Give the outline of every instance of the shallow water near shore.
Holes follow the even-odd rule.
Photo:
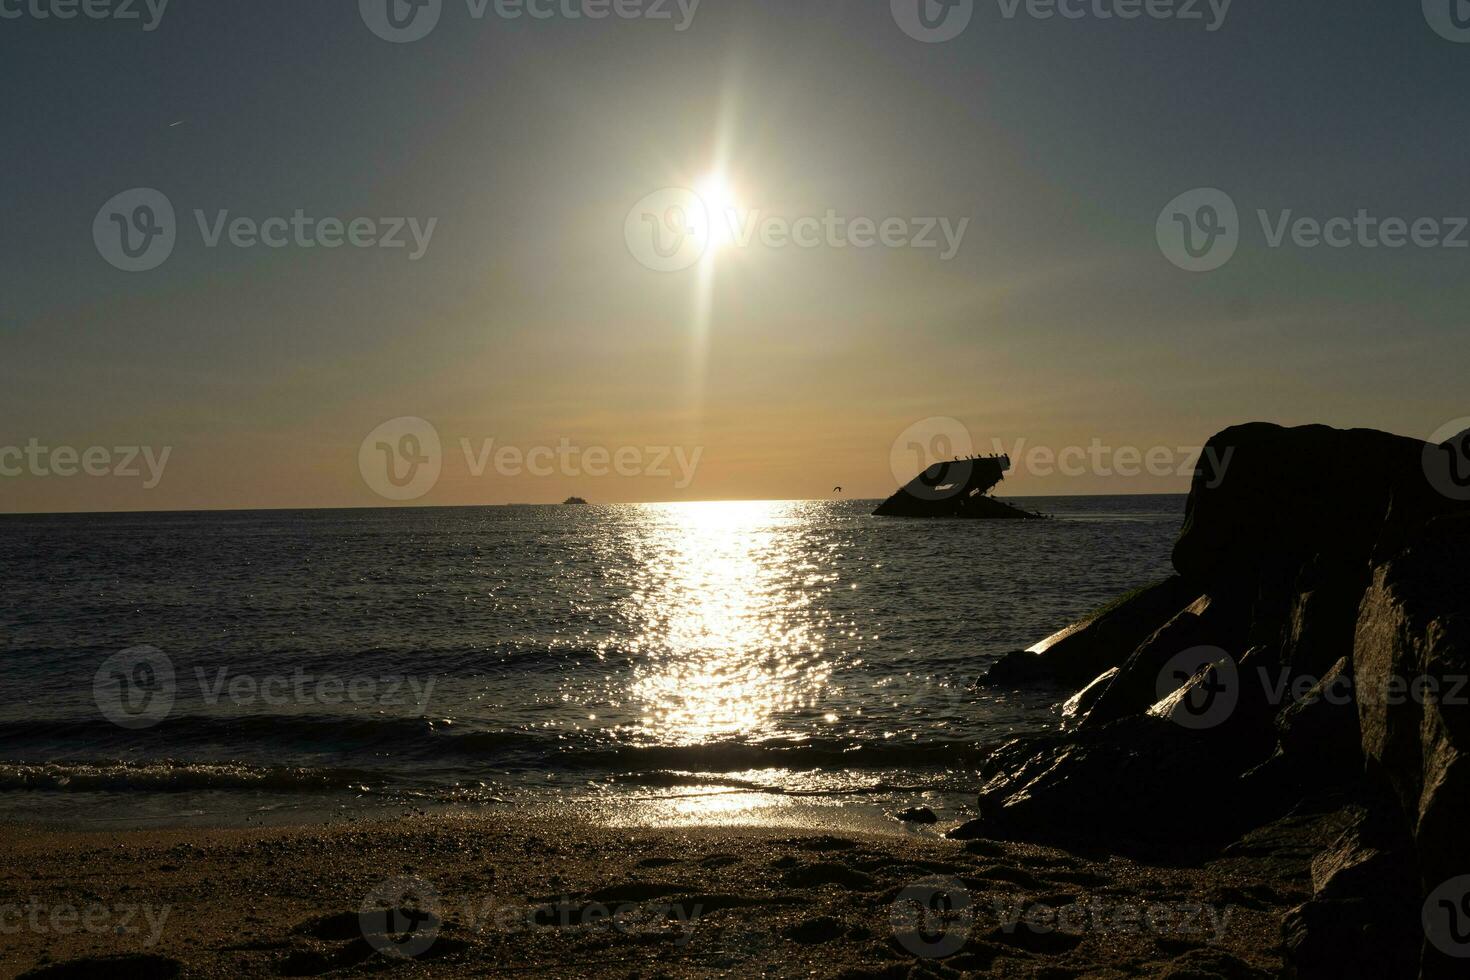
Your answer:
[[[107,826],[226,825],[366,817],[407,808],[571,812],[585,819],[628,825],[749,824],[899,828],[885,813],[918,802],[955,817],[974,793],[973,767],[989,744],[1055,724],[1054,695],[973,689],[972,683],[999,654],[1029,645],[1118,594],[1166,575],[1184,496],[1027,498],[1016,502],[1058,518],[1047,522],[935,522],[872,518],[872,501],[0,517],[0,559],[7,601],[1,625],[9,693],[0,706],[0,820]]]

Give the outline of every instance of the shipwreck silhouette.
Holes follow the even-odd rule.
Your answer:
[[[932,464],[908,482],[874,511],[875,516],[930,518],[1015,519],[1040,519],[1041,515],[1032,513],[988,496],[989,492],[1002,481],[1012,465],[1007,455],[979,456]]]

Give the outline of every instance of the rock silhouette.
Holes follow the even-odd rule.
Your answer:
[[[1282,936],[1288,962],[1298,977],[1463,976],[1470,919],[1447,925],[1445,936],[1429,928],[1432,913],[1470,911],[1470,900],[1433,902],[1437,888],[1470,871],[1470,509],[1447,479],[1455,474],[1441,447],[1377,431],[1253,424],[1227,429],[1208,442],[1173,553],[1177,577],[1137,592],[1030,649],[1001,658],[985,677],[992,684],[1051,683],[1079,690],[1064,709],[1064,731],[1000,746],[984,766],[979,818],[955,832],[960,837],[1001,837],[1156,854],[1212,852],[1284,814],[1342,809],[1348,829],[1314,863],[1313,899],[1286,916]]]

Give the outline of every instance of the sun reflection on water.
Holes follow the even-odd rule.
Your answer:
[[[690,744],[730,735],[774,732],[774,716],[816,705],[832,668],[824,656],[823,632],[808,589],[821,583],[817,569],[791,539],[798,531],[800,504],[780,502],[718,502],[649,506],[650,525],[645,544],[644,578],[631,598],[630,618],[643,624],[635,643],[641,654],[630,694],[644,708],[643,733],[665,743]]]

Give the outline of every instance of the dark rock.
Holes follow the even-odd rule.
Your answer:
[[[1276,726],[1279,733],[1282,755],[1291,762],[1303,781],[1312,785],[1347,782],[1358,777],[1363,769],[1358,711],[1353,692],[1352,664],[1348,657],[1341,657],[1304,696],[1291,703],[1277,716]]]
[[[1083,725],[1096,726],[1146,711],[1165,696],[1181,687],[1204,666],[1243,652],[1249,624],[1249,612],[1237,599],[1205,595],[1196,600],[1147,638],[1124,662],[1118,673],[1098,696]]]
[[[1194,658],[1203,662],[1191,672],[1187,672],[1190,660],[1183,661],[1184,666],[1178,673],[1188,677],[1181,686],[1165,695],[1148,709],[1147,715],[1191,729],[1209,729],[1224,725],[1240,726],[1244,720],[1242,712],[1242,688],[1253,680],[1247,675],[1243,678],[1234,658],[1215,648],[1196,648],[1200,653]]]
[[[1437,492],[1425,470],[1425,442],[1370,430],[1338,430],[1319,425],[1292,428],[1257,423],[1226,429],[1208,442],[1191,490],[1184,527],[1172,555],[1179,574],[1209,592],[1232,589],[1246,608],[1247,644],[1275,646],[1291,680],[1305,676],[1315,682],[1351,647],[1357,608],[1368,585],[1372,561],[1394,556],[1419,527],[1435,517],[1464,509],[1465,504]]]
[[[1311,901],[1292,909],[1284,918],[1282,924],[1282,944],[1285,960],[1293,965],[1293,973],[1303,980],[1316,978],[1363,977],[1355,968],[1351,960],[1351,952],[1361,947],[1365,939],[1367,913],[1360,903],[1337,902],[1331,903]],[[1338,954],[1346,951],[1347,957]]]
[[[1387,884],[1393,884],[1398,898],[1412,898],[1411,892],[1404,890],[1412,885],[1412,878],[1405,873],[1407,839],[1396,833],[1392,823],[1361,810],[1351,825],[1344,829],[1331,845],[1313,859],[1311,869],[1314,900],[1339,901],[1373,897],[1376,890]]]
[[[1355,978],[1413,976],[1418,955],[1417,888],[1406,835],[1385,817],[1354,806],[1350,824],[1312,862],[1313,899],[1290,911],[1283,921],[1283,956],[1301,980],[1334,977]]]
[[[1063,846],[1101,847],[1117,851],[1144,851],[1179,846],[1195,847],[1239,833],[1239,823],[1256,815],[1240,801],[1236,784],[1241,773],[1264,758],[1263,742],[1240,738],[1229,725],[1197,732],[1158,718],[1140,716],[1071,735],[1040,736],[1016,740],[997,750],[981,771],[988,779],[979,796],[980,817],[949,834],[956,839],[987,838],[1016,839]]]
[[[925,807],[910,807],[895,815],[899,821],[923,824],[935,824],[939,819],[932,809]]]
[[[1059,684],[1057,677],[1046,660],[1031,649],[1009,651],[988,668],[980,683],[988,685],[1015,686],[1038,684]]]
[[[1200,595],[1179,577],[1171,578],[1128,594],[1097,610],[1083,619],[1026,650],[1008,654],[989,669],[984,682],[995,684],[1026,684],[1042,682],[1074,687],[1085,684],[1109,669],[1120,665],[1146,639]]]
[[[988,827],[985,821],[978,819],[972,819],[949,831],[945,835],[948,839],[968,841],[967,850],[972,845],[978,848],[971,852],[985,856],[999,855],[1004,853],[1002,848],[987,838]]]
[[[1398,557],[1377,568],[1360,612],[1353,658],[1363,753],[1371,771],[1392,787],[1414,839],[1422,894],[1427,896],[1448,881],[1470,871],[1470,709],[1470,545],[1470,515],[1441,519],[1424,528]],[[1463,976],[1464,965],[1432,942],[1425,945],[1422,977]]]
[[[1470,916],[1470,894],[1440,894],[1470,870],[1470,577],[1470,506],[1460,471],[1440,471],[1470,458],[1470,438],[1440,447],[1382,432],[1255,424],[1228,429],[1208,441],[1172,557],[1179,576],[1118,603],[1023,653],[1005,656],[986,676],[990,683],[1058,682],[1079,690],[1063,709],[1064,732],[1015,740],[997,749],[983,766],[978,818],[950,833],[956,839],[1006,838],[1162,856],[1215,844],[1261,824],[1347,796],[1370,801],[1355,837],[1333,843],[1314,865],[1314,893],[1282,923],[1287,956],[1297,976],[1413,976],[1464,976],[1465,960],[1445,953],[1445,915]],[[1209,974],[1204,965],[1180,965],[1175,975]]]
[[[1369,582],[1370,570],[1366,563],[1360,568],[1323,569],[1316,562],[1299,576],[1296,586],[1298,590],[1289,609],[1280,644],[1280,660],[1292,681],[1304,677],[1319,681],[1352,647],[1358,607]]]
[[[1397,870],[1391,859],[1375,851],[1348,859],[1364,863],[1347,870],[1361,880],[1348,885],[1331,886],[1330,890],[1342,893],[1339,897],[1318,896],[1289,912],[1282,922],[1283,954],[1298,980],[1326,980],[1415,976],[1418,954],[1417,905],[1412,899],[1412,889],[1387,891],[1383,882]]]
[[[1210,645],[1192,649],[1190,657],[1178,658],[1170,669],[1179,678],[1193,661],[1206,661],[1181,685],[1147,708],[1150,715],[1195,730],[1223,728],[1245,754],[1259,754],[1262,759],[1271,751],[1275,737],[1270,722],[1278,709],[1277,693],[1270,685],[1270,672],[1263,663],[1271,656],[1265,647],[1253,646],[1237,659]],[[1160,689],[1169,687],[1169,671],[1161,671]]]
[[[1376,554],[1395,554],[1408,531],[1433,516],[1456,509],[1456,503],[1436,492],[1424,473],[1425,442],[1366,429],[1339,430],[1319,425],[1286,428],[1266,422],[1228,428],[1208,441],[1192,485],[1185,522],[1172,557],[1181,575],[1198,583],[1257,580],[1274,570],[1287,569],[1286,580],[1295,580],[1297,571],[1313,560],[1328,568],[1362,567]]]
[[[1061,724],[1064,729],[1075,729],[1083,723],[1102,695],[1120,672],[1120,667],[1113,667],[1099,676],[1063,704],[1061,714]]]

